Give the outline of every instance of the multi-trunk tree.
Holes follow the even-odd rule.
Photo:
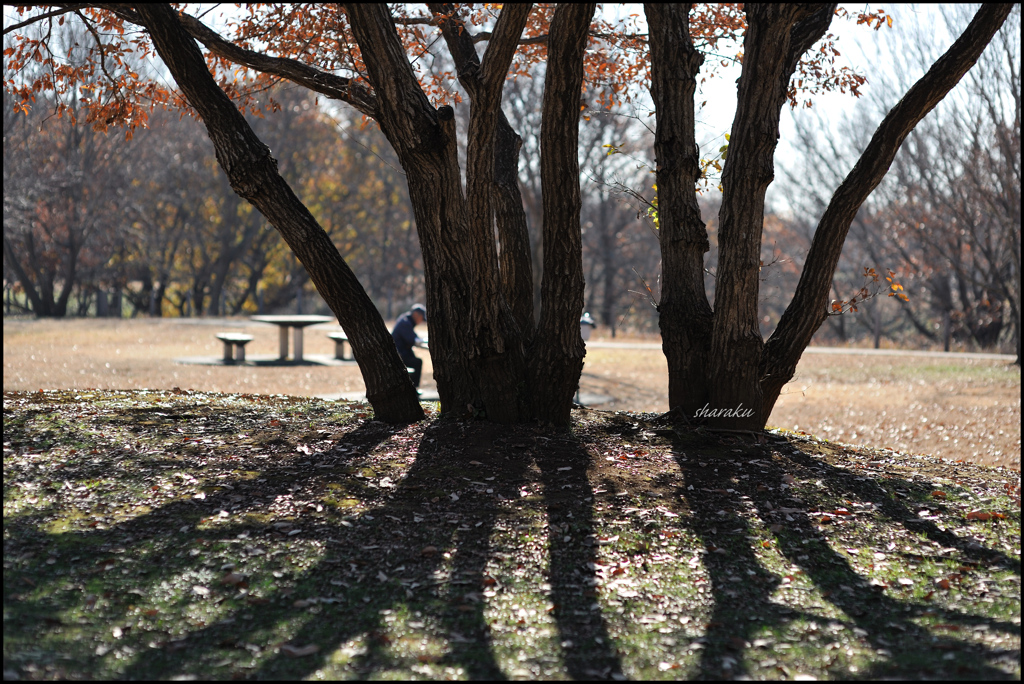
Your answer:
[[[703,256],[709,245],[694,189],[701,172],[694,134],[693,98],[703,57],[692,45],[688,6],[652,4],[645,7],[651,29],[652,94],[659,117],[656,144],[660,233],[663,258],[661,321],[664,348],[669,366],[669,404],[691,417],[705,407],[720,414],[712,423],[721,427],[762,429],[784,385],[792,378],[800,356],[828,314],[829,289],[851,223],[862,203],[882,180],[905,137],[971,68],[1009,13],[1011,5],[984,5],[961,36],[885,116],[854,167],[837,189],[819,221],[796,292],[771,337],[765,342],[759,330],[757,306],[765,193],[774,176],[774,154],[779,137],[780,114],[801,56],[825,35],[836,11],[836,5],[748,5],[742,73],[738,81],[737,108],[722,176],[723,197],[719,217],[719,253],[714,308],[708,303],[703,284]]]
[[[698,408],[741,409],[739,416],[713,421],[722,426],[761,428],[803,350],[825,316],[829,284],[852,216],[883,175],[905,135],[967,71],[1010,10],[985,6],[961,38],[890,113],[822,217],[796,295],[767,344],[757,325],[758,273],[765,191],[772,178],[781,107],[802,88],[856,85],[856,77],[827,69],[828,31],[836,5],[647,5],[648,34],[618,30],[596,16],[594,4],[506,4],[501,10],[429,3],[425,14],[407,14],[402,7],[353,3],[342,7],[277,5],[246,8],[228,40],[193,16],[164,5],[53,5],[36,19],[50,21],[72,11],[92,27],[100,44],[90,70],[59,72],[56,88],[85,79],[109,81],[89,114],[98,124],[141,121],[141,100],[186,103],[202,118],[234,191],[257,207],[280,232],[348,333],[378,418],[393,421],[417,419],[422,411],[379,315],[328,237],[277,172],[275,159],[247,124],[229,95],[246,96],[235,72],[241,66],[265,79],[285,79],[352,106],[376,122],[395,150],[407,179],[423,255],[432,359],[443,412],[479,414],[500,422],[539,420],[566,425],[585,354],[578,324],[583,302],[577,133],[584,79],[601,84],[597,103],[614,104],[651,72],[650,88],[657,111],[656,154],[663,270],[661,322],[670,375],[669,404],[691,416]],[[694,192],[702,170],[694,136],[694,97],[702,49],[743,34],[743,70],[722,184],[724,193],[719,220],[719,264],[714,310],[704,293],[703,258],[709,244]],[[510,75],[544,73],[540,145],[543,253],[539,316],[535,317],[529,236],[517,176],[520,139],[501,110],[503,85]],[[422,63],[431,31],[440,31],[470,106],[464,169],[460,164],[454,111],[445,101],[458,99],[442,76],[434,77]],[[155,49],[180,89],[180,97],[163,91],[132,73],[110,74],[131,44],[139,51]],[[7,68],[14,71],[36,58],[45,61],[46,39],[23,40],[11,50]],[[29,99],[32,85],[8,80],[8,87]],[[127,24],[142,28],[142,35],[122,33]]]

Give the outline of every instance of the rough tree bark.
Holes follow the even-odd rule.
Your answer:
[[[348,334],[366,386],[367,395],[378,419],[388,422],[409,422],[422,419],[423,413],[418,398],[392,340],[377,310],[325,232],[279,174],[269,149],[259,140],[237,108],[215,82],[194,40],[185,30],[171,6],[164,4],[136,5],[137,20],[145,26],[158,52],[192,107],[199,113],[214,145],[217,158],[236,193],[253,204],[283,236]]]
[[[518,177],[518,164],[522,138],[514,131],[500,107],[499,100],[493,145],[494,165],[492,193],[493,215],[498,234],[500,277],[503,294],[521,334],[523,347],[529,347],[532,341],[535,327],[533,301],[533,276],[529,234]],[[480,89],[480,62],[470,33],[464,23],[459,19],[454,5],[445,3],[429,3],[428,8],[437,17],[444,38],[455,63],[459,81],[473,100]],[[524,4],[517,7],[516,11],[528,16],[531,5]]]
[[[558,4],[551,23],[542,115],[541,150],[542,201],[544,213],[542,233],[544,248],[541,293],[542,309],[530,360],[535,415],[558,424],[568,424],[571,402],[581,375],[585,350],[580,331],[579,319],[584,305],[584,287],[580,222],[581,199],[579,182],[578,135],[581,90],[583,79],[583,56],[587,41],[587,30],[596,8],[594,3]]]
[[[434,110],[416,79],[387,6],[355,3],[345,6],[352,29],[363,56],[378,103],[378,123],[398,155],[406,174],[423,254],[432,362],[443,412],[462,411],[468,407],[498,422],[516,422],[522,418],[521,396],[514,389],[522,379],[524,352],[511,314],[501,295],[490,205],[496,115],[475,104],[500,102],[500,89],[513,51],[502,47],[510,42],[513,48],[522,29],[509,18],[498,23],[482,65],[475,71],[480,87],[472,96],[467,175],[468,197],[463,196],[453,112],[449,106]],[[496,84],[494,74],[502,75]]]
[[[765,193],[774,176],[774,154],[778,141],[781,110],[786,102],[789,81],[801,55],[827,31],[836,5],[757,4],[746,6],[748,26],[744,42],[744,60],[738,87],[737,106],[722,176],[723,200],[719,215],[719,258],[716,278],[715,305],[709,357],[710,408],[738,412],[716,420],[716,424],[727,428],[759,429],[764,426],[759,371],[763,342],[758,322],[758,301],[761,241]]]
[[[464,406],[497,422],[511,423],[536,418],[565,425],[583,360],[578,321],[582,308],[582,279],[564,271],[581,270],[578,173],[575,144],[586,32],[595,6],[567,6],[556,9],[550,32],[553,48],[549,56],[545,92],[552,92],[551,113],[545,112],[545,122],[552,121],[551,138],[560,138],[541,154],[550,167],[543,183],[553,185],[551,206],[545,208],[545,253],[552,251],[552,279],[559,273],[568,278],[564,284],[553,281],[542,299],[542,321],[534,337],[529,241],[515,169],[520,141],[500,110],[502,86],[531,7],[508,4],[499,16],[482,59],[478,57],[469,36],[450,5],[431,5],[455,60],[460,80],[470,98],[465,197],[462,192],[453,118],[449,107],[434,110],[417,82],[386,5],[349,4],[345,7],[377,98],[377,119],[406,170],[423,253],[432,359],[443,412],[462,411]],[[493,238],[496,226],[501,244],[501,259]]]
[[[659,238],[662,257],[662,292],[659,307],[659,320],[669,372],[669,406],[692,417],[709,399],[707,367],[712,323],[712,311],[704,289],[703,256],[709,249],[709,239],[696,198],[696,184],[700,176],[699,153],[695,140],[694,97],[697,73],[704,59],[691,42],[688,16],[691,6],[649,2],[645,7],[650,33],[651,68],[652,72],[651,92],[657,113],[655,146],[659,220]]]

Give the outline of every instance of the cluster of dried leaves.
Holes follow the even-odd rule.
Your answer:
[[[163,391],[4,393],[5,676],[28,678],[312,677],[483,678],[910,677],[1019,678],[1019,476],[1015,472],[824,443],[793,434],[725,437],[675,429],[650,416],[580,411],[573,432],[436,420],[399,429],[370,420],[362,405],[290,398]]]

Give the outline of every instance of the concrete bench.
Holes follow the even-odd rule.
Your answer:
[[[348,342],[348,338],[344,332],[329,332],[326,336],[335,342],[335,358],[338,360],[343,360],[347,361],[354,360],[354,356],[345,356],[345,346]]]
[[[245,361],[245,345],[254,339],[252,335],[237,333],[219,333],[215,336],[222,341],[224,346],[224,350],[223,357],[224,363],[241,363]]]

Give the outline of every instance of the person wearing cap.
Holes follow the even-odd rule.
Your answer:
[[[413,346],[426,348],[428,344],[415,333],[415,326],[427,321],[425,306],[418,304],[414,304],[409,311],[403,314],[398,318],[392,331],[392,335],[400,357],[408,368],[412,369],[411,379],[415,387],[419,387],[423,365],[423,361],[413,353]]]

